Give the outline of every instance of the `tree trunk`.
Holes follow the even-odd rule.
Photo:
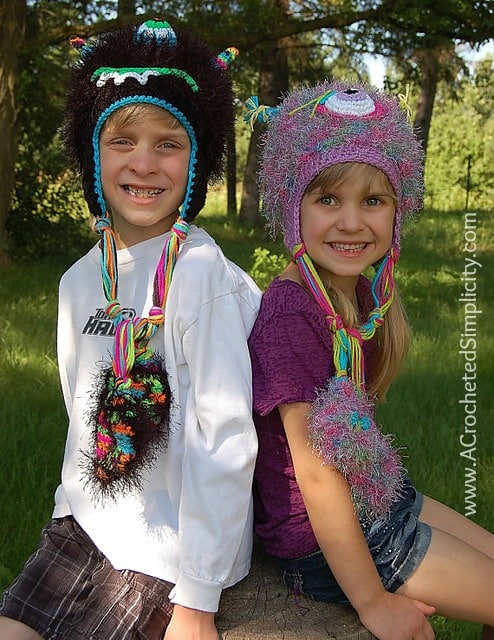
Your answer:
[[[267,41],[262,44],[258,94],[259,103],[269,106],[276,106],[279,102],[283,93],[288,91],[288,62],[284,38],[276,41]],[[239,215],[240,220],[251,226],[260,226],[259,195],[257,180],[259,138],[262,132],[262,124],[257,123],[254,127],[249,144],[246,166],[244,174],[241,206]],[[277,4],[281,12],[287,13],[288,9],[286,0],[278,0]]]
[[[236,158],[236,147],[235,132],[232,132],[227,141],[227,158],[226,171],[227,193],[227,214],[229,217],[236,218],[237,212],[236,180],[236,169],[237,165]]]
[[[420,67],[420,89],[418,103],[414,123],[417,130],[417,134],[422,144],[425,153],[427,149],[428,139],[438,81],[439,81],[440,63],[438,52],[433,49],[428,49],[413,54]]]
[[[136,4],[135,0],[118,0],[117,7],[117,14],[119,18],[126,16],[136,15]]]
[[[0,0],[0,165],[2,172],[0,183],[0,266],[9,263],[7,243],[6,223],[10,205],[15,173],[15,160],[17,149],[16,124],[17,113],[15,98],[15,87],[17,79],[18,53],[23,42],[25,26],[26,4],[25,0]]]

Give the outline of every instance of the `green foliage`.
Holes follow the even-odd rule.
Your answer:
[[[73,175],[66,171],[54,182],[40,174],[36,183],[20,184],[17,189],[7,224],[10,254],[15,261],[34,261],[57,257],[60,262],[74,261],[95,242],[95,236],[92,234],[86,204]],[[27,202],[32,203],[28,208]]]
[[[267,247],[256,247],[253,256],[253,265],[250,273],[261,289],[265,290],[275,276],[281,273],[287,265],[287,257],[276,253],[272,253]]]
[[[426,202],[428,206],[443,209],[455,209],[467,206],[467,186],[468,188],[468,207],[474,210],[491,208],[494,197],[494,67],[492,59],[488,58],[477,64],[473,78],[464,78],[458,87],[456,100],[451,98],[448,86],[441,84],[435,102],[429,140],[426,167]]]

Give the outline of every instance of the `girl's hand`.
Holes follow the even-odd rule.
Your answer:
[[[214,613],[205,612],[188,608],[178,605],[174,605],[173,613],[169,624],[164,635],[163,640],[219,640],[219,636],[215,626],[214,617]]]
[[[417,600],[384,591],[380,593],[379,597],[367,604],[364,611],[359,611],[359,616],[363,625],[380,640],[432,640],[435,636],[434,632],[427,617],[435,613],[435,608]]]

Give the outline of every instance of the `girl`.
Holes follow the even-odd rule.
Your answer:
[[[384,397],[407,351],[409,330],[393,280],[393,270],[399,255],[401,222],[420,206],[423,186],[422,171],[423,153],[397,100],[358,84],[324,83],[289,94],[277,108],[260,107],[252,98],[250,118],[270,123],[262,141],[261,182],[265,213],[272,231],[280,231],[294,260],[266,291],[249,343],[253,365],[255,420],[260,443],[255,475],[255,528],[267,552],[276,558],[288,586],[315,599],[353,604],[363,624],[380,640],[429,640],[435,636],[427,617],[434,613],[484,623],[484,638],[493,638],[494,536],[452,510],[418,492],[405,475],[396,451],[374,423],[374,402]],[[371,282],[362,273],[372,265],[377,270]]]

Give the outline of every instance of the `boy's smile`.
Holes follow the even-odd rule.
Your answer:
[[[144,117],[138,120],[114,126],[110,124],[103,129],[100,140],[101,179],[104,197],[111,214],[118,248],[129,246],[169,231],[178,216],[178,209],[184,199],[189,172],[190,140],[184,128],[173,124],[169,115],[161,108],[150,106]]]

